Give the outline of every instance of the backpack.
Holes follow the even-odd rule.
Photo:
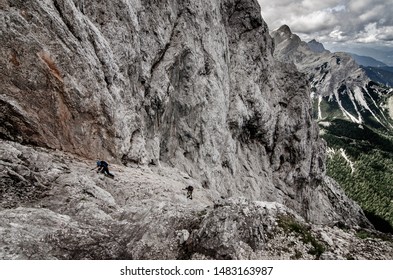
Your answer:
[[[108,166],[108,163],[104,161],[101,161],[101,166],[105,168],[109,167]]]

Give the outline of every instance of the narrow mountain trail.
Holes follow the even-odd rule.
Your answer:
[[[327,225],[321,226],[310,224],[292,210],[277,202],[251,201],[241,197],[223,198],[215,191],[201,187],[198,181],[183,172],[167,166],[126,166],[110,163],[109,169],[115,176],[114,180],[94,171],[95,161],[59,151],[21,145],[14,142],[0,140],[0,198],[0,259],[286,259],[313,259],[370,258],[385,259],[393,257],[393,246],[391,241],[382,241],[375,232],[363,228],[363,233],[370,236],[365,240],[358,238],[355,227],[349,230]],[[187,199],[184,188],[189,185],[194,186],[193,199]]]

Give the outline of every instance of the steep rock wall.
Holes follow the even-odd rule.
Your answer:
[[[309,92],[305,77],[293,67],[273,61],[273,43],[266,24],[262,19],[257,1],[248,0],[196,1],[165,0],[161,1],[146,0],[84,1],[58,0],[6,1],[1,2],[1,72],[1,137],[10,140],[62,150],[91,158],[99,157],[123,163],[136,162],[143,164],[167,164],[182,170],[200,182],[200,187],[213,190],[221,197],[243,196],[258,200],[276,201],[285,204],[311,221],[328,222],[351,217],[357,218],[358,208],[352,204],[344,206],[336,203],[326,194],[333,185],[324,183],[324,144],[319,139],[317,129],[311,118]]]

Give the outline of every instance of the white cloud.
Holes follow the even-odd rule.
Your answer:
[[[393,45],[393,27],[391,26],[389,27],[385,27],[382,32],[377,35],[377,37],[379,40],[388,41],[392,43]]]
[[[373,23],[371,23],[365,26],[364,31],[359,33],[358,37],[356,40],[357,42],[366,43],[374,43],[378,41],[377,36],[378,31],[377,28],[377,23],[375,22]]]
[[[393,26],[388,26],[378,27],[377,22],[375,22],[367,25],[362,32],[359,33],[356,42],[365,43],[375,43],[381,41],[392,41],[393,43]]]
[[[329,33],[329,37],[333,39],[333,41],[338,42],[343,42],[347,40],[348,40],[348,36],[345,35],[344,32],[339,29],[341,27],[337,26],[336,29],[335,29]]]
[[[384,44],[389,41],[393,43],[392,39],[393,17],[393,6],[390,0],[301,0],[297,1],[279,0],[258,0],[261,6],[262,15],[271,29],[275,29],[279,27],[283,24],[287,24],[291,29],[305,40],[315,38],[325,43],[342,42],[355,43],[353,42]]]
[[[303,15],[291,18],[291,27],[294,31],[298,30],[304,33],[309,33],[318,31],[328,29],[337,25],[337,20],[331,16],[331,12],[325,10],[320,11],[316,11],[312,13],[307,15]]]

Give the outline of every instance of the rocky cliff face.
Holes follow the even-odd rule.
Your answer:
[[[250,197],[283,202],[304,213],[304,196],[321,182],[324,170],[324,146],[318,139],[317,129],[311,120],[309,99],[304,77],[291,68],[272,61],[273,44],[262,19],[256,1],[160,1],[118,1],[109,5],[102,1],[56,1],[15,1],[3,3],[3,18],[2,78],[3,138],[24,143],[59,149],[91,158],[103,157],[115,161],[159,164],[164,163],[177,167],[198,180],[203,188],[212,188],[225,197],[241,194]]]
[[[358,206],[346,198],[335,183],[324,176],[325,147],[311,116],[311,105],[305,76],[291,66],[273,60],[273,43],[256,1],[249,0],[195,1],[151,1],[147,0],[87,1],[66,0],[24,1],[1,1],[1,92],[1,138],[12,142],[2,142],[2,223],[4,258],[131,258],[165,258],[205,256],[216,258],[247,258],[261,248],[264,238],[258,207],[252,205],[252,218],[238,225],[241,230],[227,233],[235,237],[226,252],[221,252],[221,238],[210,244],[202,238],[210,235],[202,230],[215,221],[213,208],[218,200],[230,201],[240,196],[249,200],[274,202],[305,221],[327,224],[345,223],[348,227],[367,223]],[[103,158],[119,165],[115,183],[86,174],[87,167],[84,158]],[[195,186],[200,197],[190,209],[180,196],[181,188],[189,182]],[[51,244],[34,254],[34,247],[23,251],[26,246],[41,236]],[[247,255],[236,255],[235,240],[246,240]],[[237,213],[243,208],[241,202],[226,202],[228,213]],[[249,222],[262,233],[256,238],[252,232],[241,232]],[[100,225],[104,225],[84,246],[76,241],[88,236]],[[188,242],[185,248],[175,242],[177,234]],[[27,222],[34,220],[35,233],[30,236]],[[15,239],[16,231],[24,235],[24,245]],[[143,166],[147,171],[139,174],[134,165]],[[202,216],[212,213],[208,220],[202,227]],[[21,220],[22,227],[12,226],[16,220]],[[69,160],[66,153],[80,157]],[[224,228],[217,228],[223,235],[228,236]],[[98,245],[100,254],[91,254]],[[26,145],[50,149],[31,148]],[[65,249],[58,244],[67,244]],[[161,223],[152,225],[153,220]]]

